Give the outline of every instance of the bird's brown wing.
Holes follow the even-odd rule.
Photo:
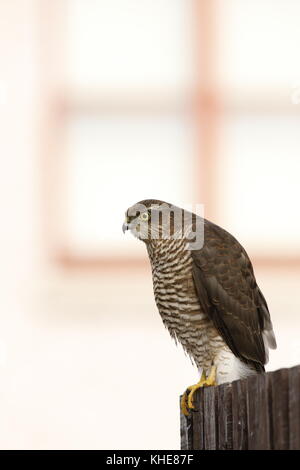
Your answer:
[[[263,331],[267,332],[266,339],[270,347],[276,347],[270,316],[266,302],[256,282],[251,263],[246,252],[235,238],[221,228],[205,220],[204,229],[204,247],[200,250],[191,251],[193,262],[193,277],[199,300],[204,312],[210,317],[218,331],[234,354],[246,362],[251,363],[259,370],[263,370],[263,366],[267,360],[267,351],[264,344]]]

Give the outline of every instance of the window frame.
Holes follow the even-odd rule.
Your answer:
[[[205,206],[205,218],[217,221],[221,208],[214,191],[215,183],[215,169],[218,164],[218,144],[222,129],[222,116],[232,108],[237,109],[249,106],[256,112],[275,109],[276,103],[269,103],[262,93],[246,97],[242,103],[227,101],[218,82],[216,62],[216,51],[217,47],[216,36],[217,20],[215,0],[194,0],[194,22],[192,26],[195,46],[194,51],[196,67],[196,84],[191,93],[188,104],[166,96],[159,95],[143,100],[138,97],[124,95],[112,100],[100,95],[86,98],[84,96],[70,97],[66,92],[64,83],[65,69],[64,65],[65,49],[64,19],[67,9],[66,0],[44,0],[40,5],[39,17],[40,29],[40,64],[41,100],[42,104],[40,142],[42,210],[43,215],[42,232],[45,256],[51,262],[66,269],[101,269],[132,268],[145,269],[148,264],[147,259],[140,259],[104,257],[84,257],[76,255],[68,244],[65,223],[67,217],[63,203],[64,199],[64,178],[66,174],[66,162],[60,158],[66,145],[66,125],[69,114],[81,110],[93,113],[101,113],[106,110],[138,113],[149,112],[161,112],[172,109],[182,109],[186,106],[195,119],[198,145],[194,160],[194,188],[195,200],[203,202]],[[294,266],[300,268],[300,255],[291,259],[284,256],[257,256],[253,255],[253,264],[270,267]]]

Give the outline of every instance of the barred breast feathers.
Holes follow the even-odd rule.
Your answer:
[[[181,343],[184,349],[198,367],[202,365],[210,366],[213,357],[213,349],[219,350],[224,344],[214,327],[211,321],[201,309],[195,289],[192,273],[192,260],[190,252],[186,246],[186,241],[182,239],[175,240],[160,240],[147,247],[152,268],[153,286],[156,303],[164,324],[175,341]]]

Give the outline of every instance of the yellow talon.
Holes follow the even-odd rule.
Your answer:
[[[187,392],[184,392],[184,393],[181,399],[181,409],[182,413],[186,416],[189,416],[189,413],[187,405],[187,401],[188,397]]]
[[[187,401],[188,407],[189,409],[193,409],[195,408],[193,402],[193,397],[195,393],[199,388],[203,387],[206,380],[205,374],[203,371],[200,379],[198,383],[191,386],[186,389],[189,391],[188,398],[188,403]]]
[[[189,416],[189,409],[195,409],[193,402],[193,397],[196,391],[200,388],[204,386],[212,386],[216,385],[216,366],[212,366],[208,377],[207,379],[204,370],[198,383],[188,387],[181,399],[181,411],[185,416]]]

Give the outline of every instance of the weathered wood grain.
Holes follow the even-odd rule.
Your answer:
[[[253,376],[246,379],[215,387],[206,387],[198,391],[195,395],[196,410],[189,418],[181,417],[181,443],[182,449],[193,450],[207,450],[222,449],[247,450],[269,449],[280,450],[289,449],[300,450],[300,366],[289,369],[281,369],[277,371]]]
[[[243,380],[232,382],[232,441],[233,449],[238,450],[248,450],[248,434],[247,411],[247,382]]]
[[[290,368],[288,373],[289,377],[289,400],[288,398],[289,406],[289,450],[300,450],[300,367],[297,367]]]
[[[289,384],[288,369],[281,369],[269,375],[270,385],[270,398],[272,406],[271,407],[271,418],[273,438],[272,448],[278,450],[284,450],[289,449],[289,403],[288,405],[289,393],[288,386]]]
[[[218,393],[217,423],[218,429],[217,428],[218,436],[218,450],[228,450],[233,448],[232,429],[232,384],[225,384],[215,388]]]
[[[204,448],[207,450],[216,450],[218,443],[217,415],[217,387],[205,387],[203,390],[204,414]]]
[[[247,418],[248,440],[248,450],[271,450],[271,433],[270,429],[269,406],[268,383],[268,379],[266,374],[258,374],[260,375],[249,377],[247,380],[247,392],[246,396],[247,408]]]
[[[195,411],[191,413],[191,417],[193,424],[193,448],[197,450],[205,450],[204,435],[205,435],[204,430],[204,392],[202,388],[196,395],[194,402],[195,407]]]

